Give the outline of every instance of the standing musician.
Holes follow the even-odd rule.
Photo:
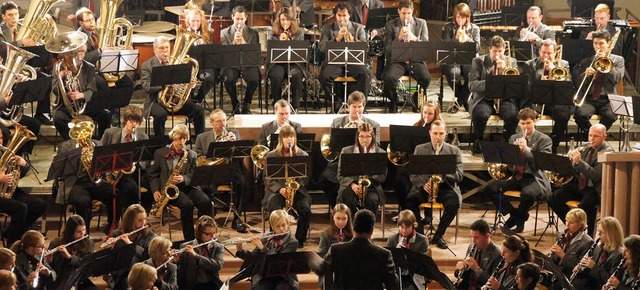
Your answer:
[[[555,264],[559,266],[563,274],[567,277],[571,277],[574,268],[580,260],[588,251],[594,242],[587,232],[587,215],[583,209],[576,208],[569,211],[564,219],[567,227],[565,231],[551,248],[551,258]]]
[[[193,215],[194,205],[198,210],[198,216],[206,215],[213,216],[213,203],[205,193],[200,188],[191,185],[193,170],[196,164],[197,155],[194,151],[187,149],[185,145],[189,137],[187,126],[183,124],[179,124],[174,127],[169,134],[172,140],[171,144],[154,152],[154,162],[149,171],[150,186],[156,203],[164,198],[168,198],[167,193],[163,192],[169,183],[178,187],[179,191],[178,196],[174,199],[170,200],[169,204],[177,206],[180,210],[183,227],[183,232],[185,241],[195,239],[193,225]],[[186,155],[186,158],[180,172],[174,172],[177,167]]]
[[[532,6],[527,10],[526,17],[528,26],[520,28],[516,36],[516,40],[523,41],[527,41],[533,43],[535,47],[531,47],[533,48],[535,54],[535,48],[539,48],[540,44],[543,40],[555,40],[555,31],[548,26],[543,23],[542,22],[543,17],[541,8],[537,6]]]
[[[287,99],[287,93],[282,91],[282,87],[284,80],[288,79],[288,75],[291,74],[290,81],[291,100],[294,110],[297,110],[300,104],[300,99],[302,95],[303,84],[304,68],[298,63],[287,64],[285,63],[268,63],[267,74],[271,87],[271,94],[274,105],[277,99]],[[297,40],[304,40],[304,34],[300,26],[295,20],[293,13],[289,9],[281,8],[276,16],[276,21],[273,25],[273,33],[269,40],[278,40],[282,41]],[[289,66],[291,71],[288,71]]]
[[[586,98],[581,106],[578,107],[574,115],[575,123],[586,133],[591,125],[589,121],[592,115],[596,114],[600,115],[600,123],[604,125],[608,130],[617,118],[611,108],[608,95],[617,93],[616,86],[622,79],[625,71],[624,60],[620,55],[609,54],[608,57],[611,61],[613,66],[609,72],[604,73],[595,69],[595,63],[592,65],[594,58],[605,57],[608,51],[612,48],[611,35],[606,31],[597,31],[592,34],[593,38],[593,46],[596,53],[593,57],[589,57],[582,60],[573,70],[574,75],[573,80],[584,80],[586,86],[591,80],[593,83],[590,90],[586,92],[581,91],[577,92],[578,96]]]
[[[491,230],[489,225],[484,219],[479,219],[471,224],[470,231],[471,243],[468,248],[465,255],[465,259],[457,262],[455,275],[463,280],[459,283],[456,283],[456,289],[477,289],[486,283],[490,276],[492,271],[496,268],[502,259],[501,250],[491,239]]]
[[[598,162],[598,157],[599,153],[613,152],[614,150],[606,141],[607,136],[606,127],[602,124],[593,124],[589,130],[589,145],[581,149],[568,152],[568,156],[571,160],[574,168],[578,173],[571,182],[561,187],[554,190],[553,197],[549,199],[549,205],[562,220],[569,210],[569,208],[565,203],[571,200],[576,200],[580,201],[579,207],[585,211],[587,216],[586,221],[588,225],[588,234],[594,234],[597,212],[597,208],[600,203],[600,199],[602,188],[602,164]]]
[[[294,15],[293,21],[298,23],[302,27],[310,28],[315,24],[316,18],[315,20],[314,0],[281,0],[281,7],[286,7],[292,10],[293,6],[292,2],[297,3],[296,10],[291,12],[295,14]]]
[[[172,242],[166,238],[161,236],[155,236],[149,244],[149,254],[150,258],[144,261],[144,263],[155,268],[157,272],[157,279],[153,285],[159,290],[178,290],[179,288],[177,282],[177,265],[171,262],[164,264],[170,259],[172,258],[170,253]],[[158,267],[165,264],[160,268]]]
[[[262,201],[262,208],[268,209],[271,212],[285,208],[288,199],[293,198],[292,207],[298,215],[298,223],[295,235],[296,240],[299,242],[298,248],[302,248],[307,237],[307,232],[310,226],[311,208],[311,198],[307,192],[306,187],[309,178],[302,178],[291,181],[282,179],[270,179],[266,185],[266,190],[265,195]],[[278,144],[275,149],[267,153],[266,158],[273,157],[283,157],[308,156],[308,153],[304,151],[297,146],[297,137],[295,129],[288,125],[282,127],[278,137]],[[297,182],[298,189],[290,189],[289,182]]]
[[[636,235],[631,235],[623,241],[624,248],[623,254],[626,259],[623,272],[621,269],[619,276],[612,275],[607,282],[611,286],[619,290],[631,290],[635,282],[636,288],[639,279],[638,274],[640,270],[640,236]]]
[[[380,127],[379,123],[363,115],[366,102],[365,95],[359,91],[355,91],[350,94],[347,101],[349,113],[347,116],[339,117],[333,119],[331,128],[356,128],[363,123],[369,123],[373,128],[375,135],[375,145],[380,144]],[[336,204],[336,200],[338,195],[339,183],[337,177],[338,165],[338,161],[334,160],[328,164],[321,174],[320,178],[321,186],[327,198],[329,205],[333,208]]]
[[[558,63],[555,62],[558,51],[558,46],[554,39],[544,39],[539,44],[539,56],[526,62],[529,69],[530,83],[534,80],[550,80],[553,76],[551,73],[557,68],[562,68],[566,69],[566,72],[569,72],[569,64],[566,60],[562,60]],[[560,142],[560,137],[564,135],[567,130],[568,123],[571,113],[571,106],[561,105],[555,105],[547,107],[550,114],[554,122],[551,136],[552,140],[552,152],[556,152]],[[566,80],[571,80],[570,74],[566,74]],[[541,114],[545,114],[549,115],[549,112],[539,112]]]
[[[463,177],[463,164],[460,149],[445,142],[447,132],[445,123],[441,120],[437,120],[432,123],[430,133],[431,142],[416,146],[414,155],[456,155],[456,173],[443,175],[437,189],[437,196],[432,196],[434,191],[433,184],[433,180],[434,176],[430,174],[409,175],[413,186],[407,198],[407,202],[409,209],[413,212],[416,217],[420,217],[420,204],[428,202],[432,197],[435,202],[443,204],[444,210],[437,229],[433,237],[432,242],[442,249],[448,248],[444,235],[447,228],[456,216],[462,202],[462,196],[458,183],[462,181]],[[417,229],[418,233],[424,234],[424,224],[431,224],[432,218],[432,212],[427,208],[425,215],[425,220],[419,220]]]
[[[359,209],[363,209],[359,199],[364,199],[364,207],[374,213],[378,211],[379,204],[385,204],[385,198],[384,191],[382,187],[387,175],[387,168],[385,167],[383,173],[370,176],[346,176],[341,173],[342,158],[339,158],[338,164],[337,175],[339,186],[337,201],[346,204],[353,213]],[[342,149],[340,155],[351,154],[384,153],[386,151],[376,145],[374,139],[375,133],[371,124],[367,123],[362,123],[358,125],[354,145],[348,146]],[[370,184],[364,193],[365,188],[363,179],[367,178]]]
[[[320,237],[318,255],[324,258],[329,249],[334,244],[349,241],[353,238],[352,214],[348,206],[342,203],[339,203],[332,209],[331,224],[327,229],[322,232]]]
[[[336,20],[337,21],[323,25],[319,45],[319,49],[326,54],[327,53],[327,42],[366,42],[366,34],[363,25],[350,21],[351,9],[350,5],[346,2],[339,2],[332,10]],[[320,81],[328,100],[333,89],[339,89],[334,85],[334,80],[344,72],[345,65],[336,65],[328,64],[328,58],[323,63],[320,75]],[[365,66],[355,65],[346,65],[347,75],[356,79],[355,90],[368,94],[369,85],[370,81],[368,72]],[[334,111],[338,111],[344,101],[341,94],[335,93]],[[348,92],[352,90],[345,88]]]
[[[255,246],[254,250],[250,252],[243,247],[242,243],[236,244],[236,256],[246,261],[252,261],[253,267],[258,270],[251,278],[251,289],[299,289],[299,282],[296,274],[292,274],[282,277],[263,277],[261,269],[265,267],[263,256],[273,254],[296,252],[299,245],[298,241],[294,237],[289,234],[289,216],[283,209],[279,209],[272,212],[269,217],[269,223],[273,231],[274,236],[267,238],[263,238],[255,236],[251,237],[251,243]]]
[[[508,68],[517,69],[517,64],[516,59],[505,55],[505,42],[503,38],[499,36],[493,36],[490,41],[489,53],[473,59],[471,70],[469,77],[469,90],[474,94],[469,102],[469,109],[471,114],[474,131],[473,134],[474,143],[473,154],[479,154],[480,150],[479,141],[483,140],[483,135],[489,117],[493,114],[499,114],[504,121],[503,136],[506,142],[509,136],[514,135],[517,125],[517,116],[518,104],[512,99],[504,99],[499,102],[497,100],[485,99],[485,84],[488,75],[502,75],[503,71]]]
[[[353,22],[362,24],[366,29],[368,21],[368,16],[371,11],[377,9],[384,8],[384,3],[379,0],[349,0],[348,2],[351,6],[351,11],[353,11],[352,20]],[[376,29],[370,29],[370,40],[372,40],[379,35],[379,31]]]
[[[290,120],[289,119],[291,112],[290,104],[285,100],[282,99],[275,102],[274,107],[274,114],[276,115],[276,119],[272,121],[262,124],[262,128],[258,139],[258,143],[265,146],[270,147],[270,139],[272,134],[279,134],[283,126],[288,125],[292,126],[295,130],[297,134],[302,134],[302,129],[301,124]]]
[[[179,288],[188,290],[195,289],[219,289],[223,284],[219,276],[219,272],[224,264],[224,246],[216,242],[212,242],[217,233],[217,226],[214,219],[209,216],[201,216],[195,224],[196,240],[185,242],[180,247],[185,251],[180,256],[179,265],[178,282]],[[201,244],[211,242],[211,243],[205,246],[195,247]]]
[[[233,113],[251,114],[250,107],[253,95],[260,84],[260,72],[258,66],[252,66],[248,67],[243,67],[241,71],[239,68],[225,68],[222,73],[224,77],[224,84],[226,89],[230,96],[233,108]],[[232,9],[232,18],[234,22],[230,27],[226,28],[221,31],[221,43],[224,45],[250,44],[259,43],[259,35],[257,30],[246,25],[247,13],[246,9],[242,6],[238,6]],[[241,74],[247,85],[241,111],[237,94],[236,87],[237,81]]]
[[[587,256],[583,257],[573,270],[578,272],[576,277],[572,282],[573,286],[578,289],[601,289],[616,269],[623,257],[623,251],[622,247],[624,238],[622,228],[618,220],[613,217],[610,216],[602,218],[598,223],[597,228],[597,239],[599,243],[596,247],[591,257]]]
[[[163,138],[165,129],[165,123],[169,114],[176,115],[186,115],[193,120],[196,135],[204,132],[205,127],[204,114],[204,110],[200,105],[189,99],[185,102],[183,107],[179,110],[174,112],[170,112],[158,103],[158,94],[163,90],[163,86],[155,86],[151,87],[151,75],[153,67],[168,65],[171,52],[170,40],[163,36],[158,36],[154,41],[153,47],[155,56],[144,62],[141,66],[141,74],[142,88],[148,93],[148,97],[144,104],[144,116],[153,116],[153,127],[155,138]],[[192,80],[191,85],[195,86],[195,80]],[[175,85],[167,85],[166,88],[173,87]]]
[[[26,231],[21,239],[17,241],[11,246],[11,250],[16,254],[15,263],[15,268],[13,271],[16,275],[18,283],[18,289],[53,289],[53,284],[57,279],[57,274],[45,260],[40,257],[44,255],[45,243],[45,238],[41,233],[33,230]],[[37,277],[38,283],[34,286]]]
[[[398,233],[394,234],[387,239],[386,248],[406,248],[421,254],[428,256],[428,237],[416,232],[418,224],[414,215],[410,210],[404,210],[399,213],[397,222],[398,228]],[[400,277],[402,281],[403,289],[410,289],[417,290],[426,288],[426,281],[424,276],[414,273],[406,268],[403,267]]]
[[[396,113],[398,99],[397,92],[397,88],[399,80],[403,75],[409,75],[416,79],[417,83],[426,91],[429,86],[431,80],[431,76],[425,63],[421,62],[413,62],[409,63],[392,61],[392,42],[428,42],[429,40],[427,24],[425,20],[412,16],[414,9],[414,3],[410,0],[401,0],[398,5],[399,18],[388,21],[385,26],[385,48],[386,66],[383,75],[384,87],[386,91],[384,94],[390,98],[390,113]]]
[[[49,251],[55,250],[55,252],[46,256],[46,260],[58,275],[58,279],[54,283],[55,288],[60,290],[65,289],[68,280],[71,279],[81,264],[83,258],[94,252],[93,241],[89,238],[83,238],[87,235],[86,228],[86,224],[80,215],[73,215],[68,218],[62,236],[53,240],[48,247]],[[93,282],[86,277],[78,282],[76,289],[97,289]],[[66,244],[79,241],[67,247]]]
[[[517,235],[509,236],[502,242],[502,256],[504,261],[504,266],[495,270],[487,282],[481,289],[503,290],[510,289],[516,285],[516,275],[518,266],[524,263],[533,262],[533,256],[527,240]]]
[[[537,118],[537,114],[533,109],[525,108],[518,113],[518,124],[522,133],[513,134],[509,140],[509,144],[514,144],[518,146],[521,152],[520,161],[524,160],[523,166],[516,166],[513,178],[507,181],[497,181],[490,186],[489,191],[496,206],[502,205],[501,211],[504,215],[511,214],[505,223],[505,227],[510,229],[515,227],[514,232],[519,233],[523,231],[525,222],[528,220],[529,216],[528,212],[535,202],[536,198],[546,199],[551,193],[551,188],[550,183],[542,169],[538,168],[533,156],[533,151],[551,153],[551,147],[552,141],[549,137],[535,128]],[[521,191],[519,206],[515,208],[508,202],[504,202],[505,197],[501,193],[510,190],[517,190]]]
[[[476,50],[480,49],[480,28],[475,24],[471,23],[471,11],[469,7],[466,3],[459,3],[454,7],[453,14],[453,20],[447,23],[443,28],[443,41],[472,42],[476,43]],[[455,84],[455,96],[458,102],[468,111],[468,99],[470,94],[468,85],[469,79],[469,74],[471,70],[471,65],[467,64],[463,64],[456,67],[452,65],[445,65],[444,68],[449,86],[453,89]]]

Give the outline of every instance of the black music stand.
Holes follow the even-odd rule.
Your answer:
[[[219,72],[222,65],[222,61],[219,54],[216,51],[216,47],[221,45],[211,44],[204,44],[198,45],[191,46],[188,52],[189,56],[197,61],[199,65],[199,70],[198,74],[200,79],[206,79],[208,73],[204,70],[213,70]],[[213,107],[216,108],[216,102],[215,98],[216,94],[216,83],[220,80],[219,75],[216,76],[219,78],[214,80],[213,89]],[[205,96],[203,96],[202,100],[202,104],[204,108],[210,109]],[[209,89],[207,88],[203,91],[207,92]],[[207,84],[210,82],[203,82]]]
[[[398,9],[394,7],[391,8],[385,8],[373,9],[369,10],[369,11],[366,29],[369,30],[375,29],[384,28],[387,22],[394,19],[399,18]]]
[[[634,116],[632,96],[624,96],[609,94],[608,96],[613,113],[618,116],[620,123],[620,131],[623,135],[623,143],[619,143],[619,152],[628,152],[632,151],[632,149],[629,140],[629,131],[633,125],[632,120]]]
[[[485,87],[485,99],[491,100],[500,99],[513,99],[517,101],[523,96],[527,95],[528,85],[528,75],[487,75]]]
[[[58,188],[60,181],[63,181],[67,177],[79,174],[78,173],[78,169],[81,153],[82,155],[82,148],[77,148],[64,152],[58,152],[58,154],[54,156],[49,168],[45,182],[54,180],[53,187],[53,192],[58,192]],[[67,202],[66,189],[66,183],[62,182],[63,190],[62,189],[63,199],[63,207],[66,209]],[[60,217],[59,222],[62,224],[66,218],[66,210],[64,210]],[[60,235],[60,227],[58,233]]]
[[[371,176],[385,173],[387,169],[387,153],[368,153],[364,154],[360,153],[346,153],[344,154],[340,154],[340,159],[339,163],[338,176],[356,176],[356,179],[365,176]],[[356,192],[356,197],[358,200],[357,206],[358,210],[365,209],[366,199],[369,190],[375,190],[374,186],[372,183],[366,192],[362,192],[363,196],[361,199]]]
[[[198,166],[194,168],[191,184],[193,186],[215,186],[221,184],[230,184],[230,201],[228,205],[217,198],[213,197],[216,201],[229,207],[228,212],[222,227],[225,227],[229,218],[232,214],[232,212],[237,215],[238,219],[242,218],[237,213],[234,203],[233,177],[234,167],[231,163],[227,164],[223,163],[222,164],[209,166]],[[229,150],[227,155],[221,155],[215,157],[217,158],[231,158],[233,155],[233,151]]]
[[[455,41],[447,41],[436,44],[433,48],[436,53],[436,60],[439,65],[450,65],[454,67],[453,84],[454,99],[456,95],[456,87],[455,83],[457,78],[455,74],[457,70],[454,68],[460,68],[461,65],[469,65],[475,57],[477,53],[477,48],[475,42],[468,42],[462,43]],[[451,113],[455,109],[457,112],[461,107],[456,98],[446,111]],[[441,81],[439,101],[441,110],[442,110],[444,92],[443,83]]]
[[[150,86],[152,87],[156,86],[160,86],[164,87],[168,85],[181,84],[186,84],[191,82],[192,65],[189,63],[184,64],[159,66],[152,67]],[[172,127],[174,127],[174,107],[171,107],[169,111],[172,117],[171,121],[172,123]]]
[[[247,12],[251,14],[251,26],[255,25],[254,24],[254,16],[256,13],[261,14],[268,14],[265,12],[270,12],[270,0],[231,0],[230,3],[230,7],[243,6],[247,11]]]
[[[311,272],[307,255],[308,252],[286,252],[288,253],[269,254],[265,256],[264,268],[262,270],[263,277],[271,278],[276,277],[285,277],[291,274],[306,274]]]
[[[430,128],[426,127],[420,127],[400,125],[395,125],[391,124],[389,127],[390,143],[391,150],[395,152],[400,152],[401,156],[400,159],[407,159],[409,155],[414,153],[416,146],[430,142],[430,137],[429,132]]]
[[[313,147],[313,145],[315,138],[315,133],[299,133],[301,134],[297,134],[296,141],[296,145],[302,150],[306,152],[310,155]],[[273,133],[272,132],[270,139],[271,140],[275,140],[270,143],[270,150],[274,150],[277,146],[279,142],[278,137],[279,134]]]
[[[264,168],[265,170],[265,179],[284,180],[292,179],[308,178],[311,174],[311,156],[295,156],[291,157],[266,157]],[[296,216],[298,215],[295,209],[291,208]]]
[[[130,244],[117,247],[118,248],[111,248],[92,253],[82,259],[81,264],[72,276],[68,279],[64,289],[73,289],[77,283],[89,277],[96,277],[116,272],[129,271],[132,265],[131,264],[132,260],[135,255],[136,245]]]
[[[531,102],[534,104],[541,104],[542,106],[540,114],[544,114],[546,104],[552,107],[557,105],[570,106],[574,105],[572,97],[575,92],[572,81],[537,80],[533,80],[531,87],[531,94],[532,98]]]
[[[431,47],[429,43],[425,41],[405,42],[394,41],[391,45],[391,62],[397,62],[402,63],[409,62],[409,75],[413,77],[413,69],[414,63],[423,63],[428,61],[428,57]],[[417,108],[417,104],[415,104],[411,95],[405,94],[404,97],[404,102],[400,111],[401,113],[409,102],[413,108]],[[409,83],[409,88],[411,88],[411,77]],[[422,88],[425,92],[429,88]]]
[[[366,56],[368,48],[368,43],[364,42],[326,42],[327,52],[327,64],[334,65],[343,65],[345,73],[344,76],[344,92],[343,101],[338,111],[334,113],[338,114],[344,109],[348,110],[347,99],[347,86],[349,81],[356,81],[349,79],[348,70],[348,66],[364,66],[365,64]],[[332,87],[331,98],[331,108],[335,108],[335,97],[334,86]]]
[[[330,141],[330,148],[335,152],[339,154],[343,148],[355,144],[355,141],[357,133],[357,128],[331,128],[330,131],[331,136]]]
[[[251,148],[255,145],[255,141],[251,140],[235,140],[237,141],[217,142],[210,142],[206,155],[207,158],[211,158],[219,156],[229,156],[232,158],[242,158],[250,156],[250,152]],[[232,151],[231,155],[228,154],[227,151]]]
[[[577,39],[563,38],[560,43],[563,47],[563,51],[572,52],[570,53],[564,53],[563,58],[568,61],[571,67],[575,65],[580,63],[583,59],[594,56],[595,52],[592,40],[581,40]]]
[[[222,68],[237,68],[240,72],[240,78],[243,78],[243,68],[248,67],[256,67],[261,65],[262,60],[260,43],[255,43],[253,44],[223,45],[218,47],[217,51],[223,55],[221,55],[222,63]],[[230,117],[235,115],[235,113],[238,108],[239,107],[234,108]],[[242,96],[242,90],[237,94]],[[259,87],[259,93],[261,96],[261,91]],[[238,106],[243,102],[238,102]]]
[[[139,58],[138,50],[104,50],[98,63],[100,64],[99,73],[113,73],[118,74],[123,72],[136,71]],[[100,109],[105,108],[121,108],[126,106],[129,104],[131,97],[127,98],[120,98],[120,91],[111,91],[108,98],[104,98],[97,103]],[[95,104],[91,106],[95,108]],[[106,101],[106,104],[102,103]]]
[[[610,18],[612,19],[616,17],[613,14],[614,10],[614,6],[615,0],[580,0],[578,1],[572,1],[571,10],[571,18],[593,18],[593,10],[598,4],[603,3],[609,6],[610,12]]]
[[[288,83],[286,87],[287,99],[292,112],[297,113],[295,109],[292,105],[291,96],[291,63],[307,63],[308,59],[308,52],[309,42],[304,40],[292,40],[290,41],[268,40],[268,62],[276,64],[286,64],[288,72],[287,77]],[[280,98],[283,96],[272,96],[272,98]],[[280,84],[271,84],[274,85],[282,85]]]
[[[638,118],[634,118],[634,123],[640,125],[640,96],[633,96],[632,99],[633,111],[633,115],[635,116],[639,116]]]
[[[513,55],[517,62],[522,63],[534,58],[537,54],[535,47],[536,47],[535,42],[527,41],[509,41]]]
[[[533,249],[534,255],[534,262],[539,265],[541,269],[547,269],[553,274],[552,285],[549,289],[556,289],[555,282],[559,281],[563,289],[570,290],[574,290],[575,288],[567,278],[562,271],[560,267],[553,262],[550,257],[535,249]]]
[[[402,284],[401,273],[401,268],[405,267],[413,273],[424,276],[428,280],[432,280],[438,282],[444,289],[451,290],[456,289],[452,282],[449,279],[446,274],[442,273],[435,262],[431,257],[406,248],[400,248],[384,247],[393,253],[392,254],[394,262],[398,269],[398,275]],[[399,289],[403,289],[401,284]]]

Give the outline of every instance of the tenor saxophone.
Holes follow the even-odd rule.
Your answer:
[[[290,211],[293,207],[293,203],[297,190],[299,190],[300,186],[300,184],[293,178],[288,178],[285,183],[286,191],[285,211]],[[293,155],[293,144],[290,144],[289,148],[289,152]]]
[[[149,214],[159,218],[161,217],[164,209],[170,200],[174,200],[178,197],[180,192],[177,186],[172,180],[174,176],[180,175],[188,157],[188,151],[183,148],[184,153],[173,170],[167,181],[164,186],[161,190],[162,196],[160,200],[153,204],[152,208],[149,213]]]

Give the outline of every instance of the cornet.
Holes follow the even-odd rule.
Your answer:
[[[465,42],[466,40],[467,39],[471,37],[465,32],[464,26],[459,26],[457,30],[456,31],[454,38],[459,42]]]
[[[402,28],[405,32],[405,35],[404,42],[408,42],[410,41],[409,36],[409,25],[410,25],[409,21],[409,17],[405,18],[404,24]]]
[[[344,28],[345,28],[346,32],[346,34],[344,37],[344,41],[347,42],[353,42],[355,41],[354,37],[348,30],[348,25],[347,21],[342,21],[340,24],[341,29]]]

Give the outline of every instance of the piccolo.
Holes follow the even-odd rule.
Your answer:
[[[64,249],[65,248],[66,248],[89,237],[89,235],[86,235],[82,237],[66,244],[62,245]],[[48,256],[57,252],[59,247],[57,247],[47,251],[47,252],[43,255]]]
[[[149,224],[147,224],[141,228],[135,230],[125,234],[119,236],[111,240],[109,240],[101,244],[100,247],[101,249],[116,243],[117,242],[123,238],[120,238],[124,235],[129,236],[134,234],[143,230],[149,226]]]

